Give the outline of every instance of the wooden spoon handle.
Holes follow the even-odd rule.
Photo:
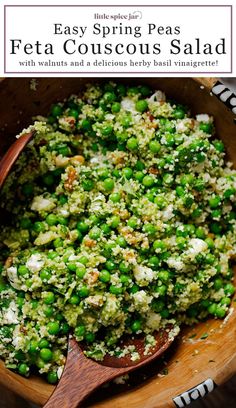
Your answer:
[[[44,408],[75,408],[80,407],[85,398],[100,386],[110,380],[130,370],[130,368],[114,368],[100,365],[85,357],[75,341],[71,339],[69,344],[69,348],[66,365],[60,381],[57,387],[52,395],[44,406]]]
[[[0,188],[1,188],[12,167],[20,154],[26,145],[36,132],[37,131],[33,130],[32,131],[23,135],[14,142],[3,157],[0,162]]]

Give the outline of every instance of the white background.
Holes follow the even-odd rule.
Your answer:
[[[133,71],[132,76],[138,76],[147,75],[181,75],[178,71],[182,71],[182,75],[188,76],[200,75],[201,71],[203,76],[217,76],[217,72],[225,72],[219,76],[229,76],[230,64],[230,41],[229,9],[215,8],[152,8],[142,8],[140,1],[129,1],[129,5],[136,5],[129,8],[123,7],[112,8],[108,6],[117,4],[119,2],[105,1],[98,2],[94,1],[85,4],[93,4],[94,8],[17,8],[17,14],[15,8],[8,8],[7,33],[10,38],[21,38],[23,43],[28,42],[33,43],[38,39],[42,43],[54,43],[54,55],[26,56],[22,51],[11,57],[7,49],[7,70],[13,73],[4,74],[3,59],[0,59],[2,65],[0,75],[5,76],[32,76],[33,71],[35,76],[48,75],[48,70],[60,72],[51,74],[57,76],[66,75],[70,75],[68,71],[75,71],[71,75],[102,76],[101,70],[106,76],[118,75],[116,71],[120,71],[119,76],[127,76],[128,72]],[[99,60],[114,61],[118,58],[114,54],[105,56],[87,55],[81,56],[77,53],[71,56],[64,53],[62,47],[63,42],[69,38],[74,39],[78,44],[82,42],[87,43],[119,43],[160,43],[162,51],[160,55],[152,56],[138,55],[118,57],[121,61],[127,60],[128,67],[117,67],[108,66],[93,67],[93,60]],[[191,42],[195,44],[195,37],[200,37],[203,43],[208,42],[217,43],[221,37],[227,37],[227,55],[225,56],[215,54],[211,56],[205,55],[169,55],[170,41],[174,38],[180,39],[182,43]],[[92,25],[97,22],[103,25],[118,25],[122,21],[126,25],[143,25],[142,37],[138,38],[123,35],[109,36],[103,40],[100,36],[92,36]],[[181,35],[166,36],[154,35],[145,36],[145,29],[148,22],[161,26],[172,26],[181,25]],[[126,14],[140,9],[143,13],[142,20],[129,21],[119,20],[115,22],[111,20],[93,20],[94,13]],[[56,21],[65,25],[88,26],[86,34],[83,38],[71,35],[53,35],[53,25]],[[207,60],[218,61],[218,65],[214,67],[195,68],[174,66],[173,62],[178,60],[185,61],[202,61]],[[36,63],[40,60],[67,61],[68,67],[38,67]],[[13,1],[5,0],[4,4],[49,4],[49,2],[39,1]],[[172,67],[154,67],[153,60],[162,61],[172,58]],[[150,67],[144,66],[129,66],[129,60],[140,62],[142,60],[151,62]],[[37,66],[19,66],[19,61],[26,61],[31,60],[32,56]],[[84,59],[84,67],[69,67],[70,61],[80,61]],[[181,1],[182,5],[197,4],[206,4],[203,2],[191,2]],[[50,4],[65,4],[66,0],[50,1]],[[208,5],[215,4],[222,5],[223,2],[216,1],[212,2],[208,1]],[[171,1],[164,4],[179,5],[179,1]],[[95,6],[100,3],[108,5],[104,8]],[[3,38],[1,38],[1,52],[3,56]],[[69,4],[83,4],[71,0]],[[85,66],[89,59],[91,67]],[[1,13],[3,13],[3,2],[1,3]],[[149,1],[149,5],[158,3]],[[127,4],[127,2],[118,1],[122,4]],[[42,71],[36,75],[35,71]],[[235,70],[231,75],[235,77]],[[6,44],[9,45],[9,37]]]

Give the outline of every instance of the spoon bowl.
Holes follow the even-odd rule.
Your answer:
[[[127,374],[136,369],[148,364],[162,354],[170,346],[174,339],[175,335],[172,330],[174,327],[170,326],[165,329],[162,329],[154,334],[156,342],[146,353],[146,346],[144,336],[133,338],[128,338],[121,342],[120,346],[124,348],[134,346],[139,355],[138,359],[134,361],[130,353],[127,354],[123,357],[112,356],[107,354],[101,362],[95,361],[86,357],[82,349],[73,337],[69,338],[67,359],[63,373],[59,383],[53,394],[49,399],[44,408],[55,408],[59,407],[68,408],[75,408],[80,407],[84,400],[94,391],[102,385],[120,376]]]

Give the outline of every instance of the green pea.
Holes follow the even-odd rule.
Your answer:
[[[212,238],[208,237],[205,239],[205,241],[207,244],[209,249],[214,249],[214,242]]]
[[[117,267],[115,263],[111,260],[107,260],[105,264],[105,267],[110,271],[112,271],[116,269]]]
[[[173,182],[174,181],[173,176],[172,174],[167,173],[163,175],[163,183],[167,185],[171,185]]]
[[[19,266],[17,271],[19,276],[24,276],[28,274],[29,274],[29,270],[26,266],[22,265]]]
[[[20,221],[20,227],[23,229],[30,229],[32,227],[32,223],[30,219],[28,218],[22,218]]]
[[[122,96],[125,96],[126,92],[126,88],[125,85],[121,84],[118,84],[116,89],[118,94]]]
[[[89,288],[85,285],[83,285],[78,291],[78,295],[82,298],[87,297],[89,294]]]
[[[138,224],[138,220],[137,218],[133,216],[134,217],[129,218],[128,222],[127,220],[127,224],[130,228],[134,229],[137,228]]]
[[[58,215],[57,217],[57,221],[60,225],[64,225],[67,226],[69,222],[69,219],[68,218],[64,218],[63,216]]]
[[[78,295],[74,294],[70,297],[69,302],[70,304],[74,305],[78,305],[80,302],[80,297]]]
[[[86,332],[85,326],[84,325],[80,325],[76,327],[74,332],[76,337],[79,338],[83,338]]]
[[[59,198],[59,203],[62,205],[66,204],[68,202],[68,198],[64,195],[60,195]]]
[[[216,278],[214,282],[214,289],[217,290],[221,289],[223,287],[223,283],[222,279],[218,278]]]
[[[152,187],[154,185],[155,181],[153,177],[149,175],[148,175],[144,176],[144,177],[142,181],[142,184],[146,187]]]
[[[230,188],[226,190],[223,195],[224,195],[224,198],[229,199],[234,197],[236,192],[236,190],[234,188]]]
[[[148,263],[149,266],[155,269],[158,267],[160,262],[158,257],[157,256],[153,256],[149,258]]]
[[[54,293],[49,291],[50,292],[45,292],[44,295],[43,300],[45,304],[53,304],[55,301],[55,297]]]
[[[209,204],[212,209],[214,209],[218,207],[220,203],[221,200],[219,196],[214,196],[216,197],[212,197],[209,201]]]
[[[118,216],[114,216],[116,215],[112,216],[110,220],[110,224],[111,228],[115,229],[116,228],[119,226],[120,222],[120,217]]]
[[[130,269],[131,269],[130,265],[125,262],[121,262],[119,265],[119,268],[120,272],[125,273],[123,274],[129,273]]]
[[[115,184],[113,179],[109,178],[106,178],[103,183],[103,186],[106,191],[110,191],[113,190]]]
[[[60,330],[60,326],[58,322],[56,321],[52,322],[49,322],[47,325],[47,329],[49,334],[52,335],[56,335],[58,334]]]
[[[89,259],[85,256],[81,256],[78,260],[78,262],[86,266],[89,261]]]
[[[53,316],[54,312],[55,312],[53,307],[48,305],[49,306],[44,306],[43,308],[43,312],[46,317],[50,317]]]
[[[130,281],[129,277],[126,275],[120,275],[120,282],[121,282],[123,286],[128,286],[130,282]]]
[[[150,142],[149,145],[149,150],[153,153],[155,154],[159,152],[161,148],[161,144],[157,141],[154,141],[154,140]]]
[[[214,315],[216,310],[217,304],[216,303],[212,303],[208,308],[208,312],[213,315]]]
[[[129,138],[126,145],[128,149],[132,151],[137,150],[138,146],[138,140],[134,137],[130,137],[132,138]]]
[[[41,349],[39,354],[42,360],[46,362],[47,362],[51,361],[52,357],[52,351],[50,349],[46,348],[43,348]]]
[[[220,302],[220,304],[228,306],[230,305],[231,301],[229,297],[223,297]]]
[[[86,333],[85,336],[85,341],[88,343],[92,343],[95,339],[95,334],[91,332],[90,333]]]
[[[50,214],[46,217],[46,221],[50,227],[51,226],[56,225],[58,222],[57,216],[54,214]]]
[[[139,290],[139,286],[136,284],[132,285],[132,286],[129,290],[130,293],[133,294],[137,293]]]
[[[111,277],[110,273],[106,270],[102,270],[101,272],[100,270],[99,276],[99,280],[104,283],[106,283],[110,282]]]
[[[226,295],[231,296],[234,294],[235,290],[235,288],[233,284],[231,283],[227,283],[224,287],[224,291]]]
[[[127,167],[126,167],[122,169],[122,174],[125,178],[129,179],[132,178],[133,174],[133,172],[131,168]]]
[[[47,375],[47,380],[49,384],[56,384],[58,381],[58,376],[56,372],[54,371],[49,371]]]
[[[68,334],[70,330],[70,326],[65,322],[63,322],[60,327],[60,331],[62,335],[66,335]]]
[[[111,229],[109,225],[107,224],[101,224],[100,228],[104,235],[109,235],[111,233]]]
[[[94,181],[89,179],[85,179],[87,180],[82,181],[82,183],[81,183],[84,190],[87,191],[91,191],[94,187]]]
[[[163,282],[168,282],[170,278],[170,273],[168,271],[162,270],[158,273],[158,278]]]
[[[118,143],[122,143],[126,142],[129,137],[128,133],[124,131],[122,132],[120,132],[116,134],[117,140],[120,142]]]
[[[150,87],[146,85],[144,85],[139,88],[141,89],[139,89],[142,96],[146,97],[150,95],[151,91]]]
[[[122,294],[123,290],[122,287],[119,287],[114,285],[110,285],[109,291],[111,291],[109,292],[115,295],[119,295]]]
[[[185,111],[180,107],[176,107],[173,112],[172,114],[175,119],[183,119],[185,116]]]
[[[98,240],[100,238],[101,234],[101,229],[95,226],[95,227],[92,228],[89,233],[89,237],[94,240]]]
[[[160,313],[160,314],[163,319],[167,319],[169,317],[170,313],[168,309],[163,309]]]
[[[59,117],[62,114],[63,110],[62,106],[58,104],[54,104],[56,105],[52,105],[51,110],[51,115],[55,118]]]
[[[29,373],[29,366],[28,368],[27,364],[23,363],[18,366],[18,371],[20,375],[27,376]]]
[[[45,231],[45,227],[43,222],[37,221],[33,224],[33,230],[37,233],[43,232]]]
[[[87,233],[89,229],[89,225],[87,221],[79,221],[77,224],[77,228],[82,234],[86,234]]]
[[[114,102],[116,103],[113,103],[111,109],[112,113],[116,113],[120,112],[121,106],[122,105],[118,102]]]
[[[44,184],[49,187],[53,185],[55,181],[54,178],[54,176],[52,174],[48,173],[46,174],[42,177],[42,179]]]
[[[215,313],[216,317],[220,318],[224,318],[226,314],[226,312],[225,308],[224,308],[219,305],[217,305],[216,308]]]
[[[145,224],[144,223],[143,230],[144,232],[150,235],[152,235],[156,233],[156,227],[153,225],[149,223]]]
[[[211,232],[217,235],[221,233],[222,229],[222,226],[218,223],[214,222],[210,224],[210,228]]]
[[[208,134],[211,134],[213,130],[213,124],[211,123],[201,122],[199,126],[199,129]]]
[[[165,307],[165,302],[161,300],[157,299],[154,299],[151,304],[151,308],[157,313],[160,313]]]
[[[166,207],[167,203],[164,197],[162,196],[157,196],[154,198],[154,202],[160,210],[161,209],[162,209]]]
[[[206,238],[206,234],[203,228],[202,227],[198,227],[196,230],[196,237],[200,239],[204,239]]]
[[[183,187],[179,186],[177,186],[176,189],[176,195],[179,197],[184,197],[186,193],[186,192]]]
[[[32,195],[34,191],[34,187],[32,183],[28,182],[29,183],[25,183],[22,187],[22,193],[26,196],[28,197]]]
[[[124,248],[126,248],[127,244],[127,243],[124,237],[120,236],[119,235],[116,239],[116,244],[121,247]]]
[[[40,340],[38,346],[40,349],[47,348],[49,347],[49,343],[48,340],[47,340],[43,338],[43,339]]]
[[[32,354],[36,354],[38,352],[39,348],[39,343],[35,340],[31,340],[30,344],[29,345],[29,353]]]
[[[84,276],[86,272],[86,269],[84,265],[80,265],[82,266],[76,267],[76,275],[78,278],[83,279]]]
[[[106,104],[107,103],[111,103],[115,101],[116,100],[116,96],[114,92],[106,92],[103,96],[103,98]]]
[[[120,202],[121,198],[121,194],[118,192],[116,193],[114,193],[110,194],[109,198],[113,203],[117,203]]]
[[[167,289],[166,285],[157,285],[155,288],[155,292],[159,294],[160,296],[164,296],[166,294],[167,290]]]
[[[91,129],[92,125],[90,120],[88,119],[83,119],[80,123],[80,128],[81,126],[82,130],[87,131]]]
[[[142,113],[147,110],[148,106],[148,105],[147,101],[143,99],[144,100],[138,100],[135,105],[135,107],[137,111]]]
[[[191,174],[187,174],[183,176],[182,176],[180,180],[181,185],[184,187],[190,185],[192,185],[194,183],[194,179],[195,180],[193,175]]]
[[[154,250],[158,252],[161,252],[165,250],[166,249],[166,245],[165,242],[164,242],[160,240],[156,240],[155,242],[154,240],[153,246]]]
[[[131,325],[131,327],[130,327],[132,332],[135,333],[139,332],[142,328],[142,322],[139,320],[134,320]]]
[[[63,240],[60,238],[56,238],[53,242],[54,247],[57,248],[64,246],[63,245]]]
[[[142,182],[142,181],[144,177],[144,173],[142,171],[138,171],[134,173],[134,177],[137,181]]]

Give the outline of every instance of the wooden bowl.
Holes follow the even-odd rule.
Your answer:
[[[235,307],[236,303],[232,302],[230,313],[224,321],[218,320],[209,320],[194,327],[184,329],[178,340],[166,354],[163,360],[154,363],[145,370],[136,372],[130,379],[131,386],[114,385],[102,390],[91,397],[87,403],[89,407],[120,408],[126,406],[130,408],[182,407],[211,391],[215,386],[224,382],[236,372],[236,318]],[[70,95],[79,93],[86,83],[97,81],[93,78],[36,78],[36,91],[30,78],[9,78],[1,81],[0,86],[0,155],[2,155],[13,141],[16,134],[32,122],[31,117],[38,114],[46,114],[52,103],[62,100]],[[120,78],[116,81],[146,83],[151,85],[156,89],[161,89],[170,97],[189,106],[193,114],[200,113],[208,113],[214,116],[218,136],[225,142],[229,158],[236,164],[236,143],[234,117],[232,113],[218,98],[210,93],[212,87],[217,80],[213,78],[154,78],[124,79]],[[0,361],[0,383],[27,399],[39,405],[43,405],[51,394],[54,388],[39,377],[32,377],[26,379],[6,369]]]

